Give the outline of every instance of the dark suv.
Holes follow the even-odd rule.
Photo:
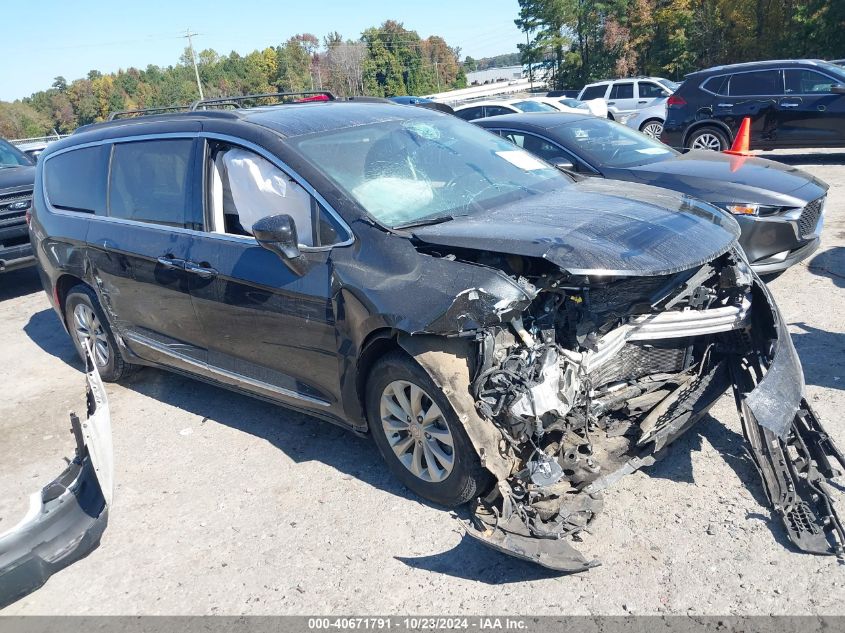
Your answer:
[[[706,149],[722,151],[730,146],[744,117],[751,118],[751,149],[813,147],[845,147],[845,68],[831,63],[817,60],[788,60],[755,62],[717,67],[689,74],[679,89],[667,100],[667,115],[660,141],[677,149]]]
[[[35,173],[34,163],[29,157],[5,140],[0,139],[0,273],[34,264],[26,221],[26,213],[30,209]]]
[[[684,194],[633,183],[575,179],[494,134],[446,114],[389,103],[323,102],[153,116],[97,125],[50,145],[39,161],[30,228],[44,287],[79,350],[90,347],[104,380],[118,380],[140,365],[161,366],[301,410],[372,436],[392,472],[413,491],[445,506],[475,500],[469,534],[496,548],[559,570],[582,570],[594,565],[565,540],[588,528],[602,507],[601,490],[621,475],[653,462],[661,450],[701,418],[720,395],[733,385],[753,454],[791,537],[801,548],[819,553],[839,551],[845,535],[819,483],[831,475],[835,453],[803,395],[803,374],[788,332],[769,292],[752,271],[737,243],[740,228],[730,215]]]

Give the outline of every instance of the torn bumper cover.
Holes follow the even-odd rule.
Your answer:
[[[0,609],[42,586],[51,575],[85,556],[96,548],[106,527],[113,488],[113,454],[109,411],[102,383],[89,355],[87,361],[87,420],[81,421],[74,413],[70,414],[71,427],[76,441],[76,454],[63,473],[37,493],[31,494],[28,513],[17,525],[0,535]]]
[[[582,554],[563,539],[578,539],[579,532],[588,528],[602,507],[601,492],[625,475],[654,463],[665,447],[701,419],[718,398],[732,386],[750,451],[775,512],[782,518],[791,541],[801,550],[818,554],[842,554],[845,534],[834,504],[843,489],[831,481],[845,468],[845,459],[832,442],[803,396],[804,384],[800,362],[778,308],[765,285],[755,278],[749,285],[749,297],[737,300],[735,306],[698,311],[669,312],[633,318],[594,341],[592,350],[580,353],[556,348],[565,360],[577,363],[581,392],[586,394],[586,404],[572,397],[572,389],[558,388],[561,403],[574,402],[564,422],[537,416],[534,422],[541,432],[535,432],[522,469],[474,504],[466,534],[495,549],[558,571],[582,571],[600,563]],[[657,348],[663,341],[684,336],[693,348],[696,335],[707,349],[695,364],[672,376],[657,391],[641,380],[597,390],[602,372],[633,341]],[[634,421],[608,423],[602,413],[624,401],[620,416]],[[527,389],[538,403],[542,381]],[[560,426],[560,439],[547,440]],[[541,381],[549,372],[535,372]],[[583,419],[581,430],[572,420]]]
[[[736,362],[733,368],[734,388],[739,413],[752,458],[760,474],[769,501],[785,525],[789,539],[801,550],[816,554],[842,555],[845,544],[845,531],[836,509],[837,500],[841,502],[843,487],[833,482],[845,469],[845,458],[824,430],[812,409],[804,398],[804,379],[801,365],[785,323],[767,288],[760,285],[757,296],[764,297],[771,307],[772,327],[776,333],[769,367],[763,367],[758,355],[756,363],[746,358]]]

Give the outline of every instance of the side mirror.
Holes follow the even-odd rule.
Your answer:
[[[845,94],[845,85],[841,84],[836,84],[831,86],[831,93],[836,94]]]
[[[280,214],[263,218],[254,223],[252,228],[253,234],[260,246],[278,255],[291,270],[299,276],[305,273],[305,261],[298,246],[298,238],[295,224],[290,215]]]

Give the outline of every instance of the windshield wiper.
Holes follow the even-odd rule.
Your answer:
[[[392,227],[395,230],[399,230],[403,229],[433,225],[450,221],[455,218],[451,215],[445,215],[441,216],[436,216],[417,220],[397,225]]]

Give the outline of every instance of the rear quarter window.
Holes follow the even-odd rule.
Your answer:
[[[456,116],[464,120],[469,121],[483,117],[483,107],[473,107],[460,110],[455,112],[455,116]]]
[[[51,205],[58,209],[104,215],[106,207],[106,180],[108,168],[109,145],[98,146],[76,149],[54,156],[48,157],[44,164],[44,180],[47,197]]]
[[[721,76],[716,76],[708,78],[701,84],[701,88],[711,93],[725,95],[727,92],[727,83],[730,75],[723,75]]]
[[[579,99],[585,101],[597,98],[604,98],[607,90],[607,85],[590,86],[585,88]]]

